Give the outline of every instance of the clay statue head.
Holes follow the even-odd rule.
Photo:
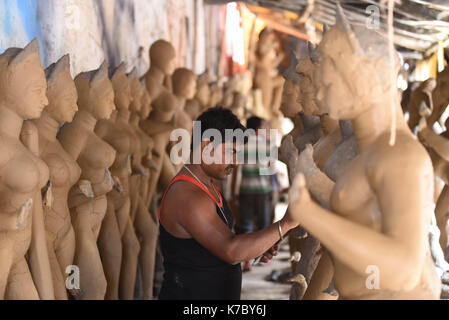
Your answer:
[[[140,118],[142,119],[146,119],[149,115],[152,110],[152,104],[151,98],[146,88],[145,82],[141,81],[142,91],[141,107],[139,113]]]
[[[231,107],[233,103],[234,95],[234,91],[231,89],[233,88],[228,88],[224,90],[223,97],[220,104],[224,107],[227,108],[231,108]]]
[[[257,55],[262,56],[268,54],[272,49],[276,43],[276,39],[272,29],[268,28],[264,28],[259,34],[259,39],[257,43]]]
[[[300,101],[300,88],[293,80],[287,79],[284,83],[281,103],[280,110],[284,116],[290,118],[294,118],[299,112],[303,111],[302,105],[297,101]]]
[[[150,48],[150,57],[151,65],[159,69],[166,75],[170,75],[174,72],[175,68],[175,62],[176,55],[174,47],[172,46],[170,42],[163,40],[158,40],[152,44]]]
[[[72,121],[75,114],[78,110],[77,99],[78,101],[78,95],[74,81],[71,76],[70,69],[70,58],[68,54],[66,54],[55,63],[51,64],[45,71],[47,80],[47,89],[48,105],[43,111],[47,113],[55,120],[59,123],[70,122]]]
[[[106,62],[103,62],[98,69],[81,73],[75,77],[75,83],[78,94],[78,102],[79,110],[87,111],[89,113],[97,120],[104,119],[109,119],[112,113],[115,109],[114,99],[115,99],[113,86],[108,76],[108,70]]]
[[[444,70],[438,73],[436,79],[436,86],[432,93],[433,100],[436,110],[441,110],[442,114],[446,107],[449,103],[449,66],[446,66]]]
[[[302,105],[304,113],[307,115],[318,115],[323,114],[328,111],[323,108],[327,107],[323,104],[320,105],[321,108],[318,107],[316,99],[315,81],[314,76],[314,71],[316,67],[316,62],[314,63],[309,54],[309,56],[301,60],[297,67],[296,72],[301,76],[300,83],[300,93],[298,96],[298,103]]]
[[[142,85],[139,79],[136,68],[132,68],[134,69],[128,74],[129,83],[131,92],[132,100],[131,104],[130,105],[130,109],[133,111],[138,112],[141,110],[142,104],[142,100],[143,90]]]
[[[110,69],[110,76],[114,93],[114,102],[117,110],[128,110],[131,102],[133,99],[131,94],[130,83],[129,79],[126,73],[125,64],[122,62],[118,67],[114,69]]]
[[[191,99],[195,96],[197,83],[197,76],[190,70],[186,68],[177,68],[172,76],[173,88],[173,93],[178,96],[182,97],[186,99]]]
[[[200,113],[200,107],[199,103],[195,100],[193,100],[191,99],[186,102],[184,110],[190,117],[193,120],[195,120]]]
[[[195,99],[200,103],[202,107],[208,107],[210,102],[210,98],[211,94],[208,82],[208,78],[207,75],[200,75],[197,80],[197,90],[195,95]]]
[[[286,80],[283,87],[281,105],[280,110],[286,117],[291,118],[295,117],[299,112],[303,111],[303,106],[297,101],[300,101],[300,87],[301,77],[296,71],[296,67],[298,64],[298,59],[295,53],[291,53],[291,62],[290,66],[283,74],[283,76]]]
[[[317,87],[317,100],[326,104],[331,118],[336,119],[350,120],[374,105],[383,103],[387,94],[393,94],[391,90],[396,91],[396,83],[391,80],[391,69],[397,74],[399,67],[399,60],[396,53],[394,57],[393,65],[389,65],[388,40],[376,31],[360,26],[351,26],[345,17],[340,6],[338,6],[337,21],[336,25],[326,32],[318,48],[318,52],[322,58],[316,69]],[[362,98],[367,103],[360,103]]]
[[[40,62],[38,41],[35,39],[22,49],[18,48],[10,48],[0,55],[0,99],[3,106],[12,110],[24,119],[30,119],[39,118],[44,108],[48,103],[46,95],[47,84],[44,71]]]

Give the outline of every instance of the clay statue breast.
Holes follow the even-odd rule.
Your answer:
[[[2,182],[5,183],[8,188],[18,193],[27,194],[31,193],[42,187],[47,183],[49,176],[49,172],[48,168],[44,162],[35,156],[21,144],[17,143],[15,147],[15,152],[10,159],[2,169]]]
[[[54,187],[67,186],[71,186],[77,182],[81,174],[81,170],[75,161],[69,159],[67,154],[65,158],[58,153],[51,153],[47,155],[44,155],[44,159],[48,166],[50,170],[50,181]]]
[[[102,169],[111,167],[115,159],[116,153],[113,147],[98,137],[95,133],[90,134],[85,148],[82,153],[81,157],[89,167],[96,169]]]
[[[103,120],[103,119],[98,122],[96,130],[101,127],[105,130],[107,130],[107,135],[104,136],[100,134],[100,135],[109,145],[113,147],[115,151],[119,154],[127,154],[130,152],[131,144],[131,139],[128,133],[124,127],[120,124],[116,124],[108,120]]]

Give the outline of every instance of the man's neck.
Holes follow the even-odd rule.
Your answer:
[[[189,169],[189,170],[193,172],[193,173],[200,181],[202,183],[209,188],[213,187],[212,186],[212,178],[206,174],[206,173],[202,168],[200,164],[187,164],[183,166]]]

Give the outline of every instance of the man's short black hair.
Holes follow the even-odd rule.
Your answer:
[[[264,119],[261,118],[257,116],[253,116],[248,119],[247,118],[247,122],[246,127],[249,129],[257,130],[258,129],[261,127],[264,120]]]
[[[235,130],[240,129],[243,131],[247,130],[242,124],[236,115],[229,109],[224,108],[221,106],[215,106],[217,107],[212,107],[203,112],[196,120],[201,122],[201,138],[204,132],[209,129],[214,129],[218,130],[223,138],[225,137],[225,130],[228,129]],[[190,148],[193,149],[193,140]]]

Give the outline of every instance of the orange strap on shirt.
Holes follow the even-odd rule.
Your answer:
[[[200,188],[213,200],[215,204],[221,208],[223,207],[223,203],[221,193],[220,193],[218,188],[217,188],[214,183],[213,185],[217,192],[219,196],[219,202],[214,198],[207,188],[206,188],[194,178],[190,176],[183,174],[185,175],[180,175],[176,177],[172,180],[170,184],[167,188],[162,198],[158,214],[159,220],[160,223],[161,219],[161,212],[164,200],[167,193],[170,188],[175,182],[180,181],[186,181],[194,184]]]

